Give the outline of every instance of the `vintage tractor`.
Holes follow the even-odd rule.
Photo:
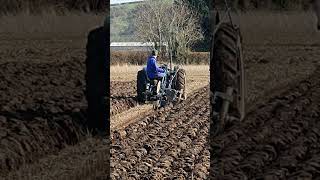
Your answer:
[[[137,99],[140,104],[146,103],[152,103],[154,109],[159,109],[157,108],[163,107],[171,103],[175,104],[180,102],[186,99],[186,75],[185,70],[176,65],[173,69],[168,67],[167,65],[163,65],[159,67],[164,69],[166,74],[163,78],[157,79],[148,79],[146,68],[144,68],[138,72],[137,77]]]
[[[211,119],[210,131],[214,137],[223,131],[229,122],[243,120],[245,113],[245,82],[244,67],[241,44],[242,44],[241,36],[239,27],[235,25],[232,19],[230,9],[227,0],[225,0],[224,3],[226,8],[222,18],[220,17],[222,13],[218,11],[216,2],[209,3],[210,15],[209,14],[211,26],[210,29],[212,40],[210,52],[210,92],[211,90],[210,104],[212,108],[211,113]]]

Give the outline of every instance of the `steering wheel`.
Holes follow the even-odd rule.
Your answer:
[[[160,68],[165,69],[167,69],[168,66],[165,64],[161,64]]]

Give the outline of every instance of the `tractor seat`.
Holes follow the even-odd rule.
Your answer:
[[[148,81],[149,81],[151,85],[157,85],[158,82],[161,81],[162,78],[161,77],[151,78],[148,77]]]

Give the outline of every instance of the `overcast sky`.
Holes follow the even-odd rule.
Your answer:
[[[143,1],[141,0],[111,0],[110,4],[111,2],[111,5],[116,4],[123,3],[136,2]]]

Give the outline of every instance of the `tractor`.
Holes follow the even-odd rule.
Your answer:
[[[236,121],[243,121],[245,114],[245,79],[243,58],[242,51],[242,40],[239,26],[235,25],[232,19],[231,13],[231,9],[228,4],[228,0],[224,0],[225,10],[224,14],[218,11],[216,1],[211,1],[209,8],[209,13],[211,39],[210,56],[210,92],[211,118],[210,131],[212,136],[215,136],[223,132],[229,123]]]
[[[165,77],[158,79],[148,79],[147,72],[145,67],[137,73],[137,99],[140,104],[148,103],[152,103],[155,110],[165,106],[169,104],[169,103],[176,104],[186,99],[186,75],[185,70],[176,65],[173,69],[170,61],[170,67],[165,64],[160,66],[160,68],[164,69],[165,73]]]

